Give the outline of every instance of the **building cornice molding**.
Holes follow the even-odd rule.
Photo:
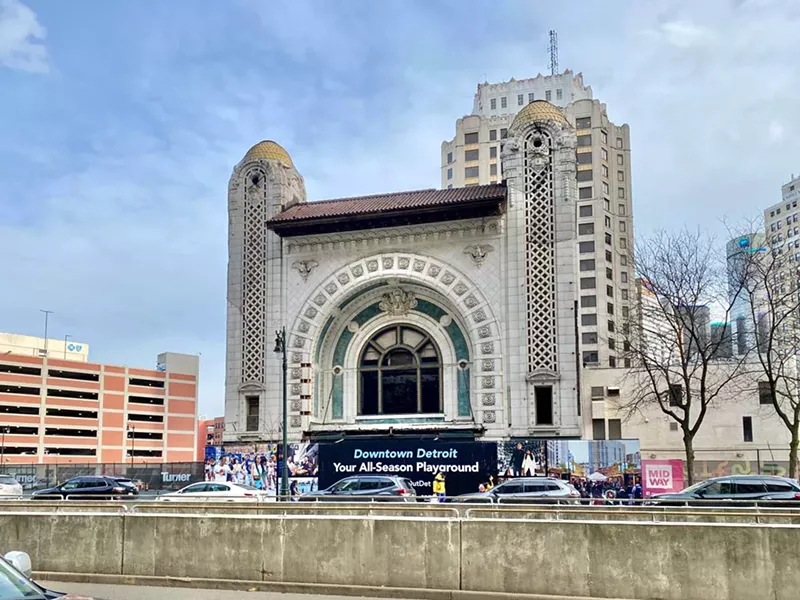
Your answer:
[[[483,238],[499,235],[502,231],[502,217],[482,218],[451,222],[423,224],[414,226],[314,235],[300,237],[284,242],[287,253],[292,254],[347,249],[387,246],[439,240]]]

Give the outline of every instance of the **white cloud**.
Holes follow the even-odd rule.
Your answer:
[[[780,121],[773,120],[769,123],[768,132],[768,138],[770,142],[774,143],[779,142],[783,140],[785,135],[785,129],[784,125]]]
[[[46,37],[46,30],[38,21],[35,12],[17,0],[0,0],[0,65],[15,69],[38,73],[46,73],[48,69],[48,61],[47,50],[41,41]]]
[[[669,21],[662,24],[660,28],[660,33],[667,42],[672,45],[679,48],[690,48],[710,42],[713,38],[713,33],[708,29],[699,26],[689,21]]]

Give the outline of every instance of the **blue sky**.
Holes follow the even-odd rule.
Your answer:
[[[345,2],[302,0],[38,1],[0,0],[0,331],[41,335],[41,309],[52,309],[51,336],[69,335],[92,346],[92,360],[150,367],[161,350],[201,354],[201,413],[223,413],[227,181],[234,166],[252,143],[271,137],[285,146],[305,178],[309,199],[438,186],[440,141],[453,137],[455,120],[471,110],[476,83],[534,76],[547,69],[547,29],[559,30],[561,67],[581,72],[614,121],[631,125],[634,213],[637,236],[661,227],[699,226],[724,236],[723,217],[734,223],[758,217],[759,209],[779,200],[780,185],[800,170],[800,44],[800,4],[795,0],[577,1],[559,6],[526,0],[479,2],[463,0],[349,0]]]

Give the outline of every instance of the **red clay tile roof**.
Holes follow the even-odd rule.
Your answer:
[[[417,209],[427,209],[486,201],[503,201],[506,196],[506,187],[503,183],[444,190],[428,189],[332,200],[318,201],[297,204],[272,218],[268,223],[277,225],[321,219],[340,218],[351,216],[375,215],[397,213]]]

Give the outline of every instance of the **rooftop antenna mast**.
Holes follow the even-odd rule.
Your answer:
[[[551,75],[556,75],[559,69],[558,64],[558,36],[556,30],[549,30],[549,41],[550,69]]]

